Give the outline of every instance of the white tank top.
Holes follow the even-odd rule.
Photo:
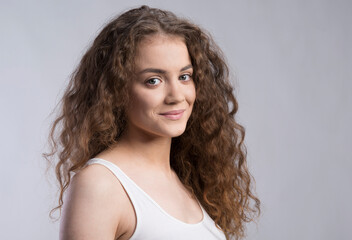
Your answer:
[[[127,193],[134,207],[136,215],[136,228],[130,240],[177,240],[181,239],[186,240],[196,240],[200,239],[205,240],[225,240],[226,238],[223,232],[215,226],[215,222],[210,217],[200,204],[203,214],[203,218],[199,223],[193,224],[189,224],[181,221],[170,215],[166,212],[145,192],[116,165],[111,162],[98,158],[92,158],[86,163],[87,165],[94,164],[100,164],[108,168],[117,178]]]

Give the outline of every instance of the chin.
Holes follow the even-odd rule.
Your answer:
[[[174,136],[171,136],[172,138],[181,136],[184,132],[185,131],[181,131],[178,133],[172,135]]]
[[[165,136],[173,138],[174,137],[178,137],[182,135],[185,131],[186,128],[184,127],[182,128],[174,129],[170,129],[170,128],[165,132]]]

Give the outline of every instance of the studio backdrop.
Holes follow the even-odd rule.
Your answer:
[[[81,1],[24,1],[1,1],[0,14],[0,80],[1,138],[0,142],[2,157],[0,172],[0,227],[0,239],[58,239],[59,223],[50,221],[48,213],[57,203],[57,189],[53,169],[45,173],[47,165],[41,154],[47,150],[46,142],[50,124],[56,115],[55,108],[72,73],[83,54],[104,24],[114,16],[126,10],[143,4],[172,11],[179,15],[190,19],[210,32],[223,51],[231,68],[232,78],[239,104],[237,119],[246,129],[245,143],[247,147],[249,167],[256,181],[256,191],[262,203],[262,213],[257,223],[248,225],[248,240],[329,240],[333,239],[346,240],[352,239],[351,227],[352,205],[352,126],[352,45],[352,2],[339,0],[278,1],[270,0],[203,1],[199,0],[157,1]]]

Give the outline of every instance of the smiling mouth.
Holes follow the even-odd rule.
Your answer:
[[[175,120],[176,120],[180,119],[183,115],[183,114],[185,111],[185,109],[180,109],[182,110],[176,110],[170,111],[163,113],[159,114],[161,115],[168,119]]]

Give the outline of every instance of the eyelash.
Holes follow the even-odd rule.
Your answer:
[[[192,75],[190,74],[183,74],[179,77],[184,76],[188,76],[190,78],[188,80],[184,80],[184,81],[188,81],[192,79]]]
[[[146,81],[147,86],[148,85],[152,86],[156,86],[159,84],[150,84],[150,81],[155,79],[160,81],[161,83],[161,79],[157,78],[158,77],[154,77],[149,79]],[[186,82],[191,80],[192,79],[192,75],[190,74],[182,74],[179,78],[179,80],[181,80],[180,78],[183,76],[187,76],[190,78],[186,80],[182,80],[183,81],[185,81]]]
[[[152,78],[151,78],[146,81],[146,84],[151,86],[155,86],[158,84],[150,84],[150,81],[154,79],[161,81],[160,82],[162,81],[158,78],[154,78],[156,77]]]

